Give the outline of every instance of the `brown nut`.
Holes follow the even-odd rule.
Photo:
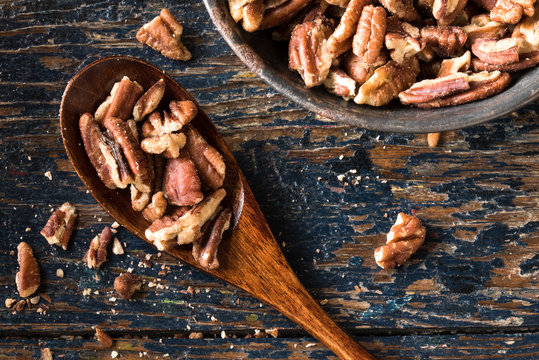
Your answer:
[[[40,359],[38,360],[53,360],[53,354],[50,348],[42,348],[40,352]]]
[[[191,54],[181,42],[181,37],[183,30],[182,26],[177,21],[167,9],[162,9],[159,16],[155,17],[152,21],[144,25],[139,31],[136,36],[137,40],[142,43],[148,45],[166,57],[176,60],[182,60],[186,61],[191,58]]]
[[[450,59],[446,59],[442,61],[437,77],[442,77],[446,76],[460,72],[466,72],[470,68],[471,62],[471,55],[470,51],[466,51],[462,56]]]
[[[297,25],[294,29],[289,44],[289,69],[298,71],[305,83],[306,87],[313,87],[321,84],[326,78],[332,63],[333,55],[325,50],[324,42],[330,37],[331,29],[325,22],[320,19],[314,21],[308,22]]]
[[[201,183],[194,163],[191,159],[188,152],[184,150],[180,150],[178,158],[168,159],[166,167],[164,185],[165,192],[168,200],[171,204],[179,206],[188,206],[196,204],[202,200],[204,196],[201,190]]]
[[[369,77],[373,75],[376,68],[383,65],[387,63],[387,56],[385,52],[381,52],[380,54],[373,64],[369,65],[367,64],[360,58],[351,52],[349,52],[344,58],[343,66],[346,73],[360,85],[367,81]]]
[[[142,284],[142,280],[141,276],[127,272],[120,275],[115,279],[114,284],[114,288],[116,291],[122,298],[127,300],[132,298],[133,294],[141,288]]]
[[[493,21],[490,18],[487,14],[480,14],[482,15],[477,15],[471,18],[469,25],[462,27],[462,31],[468,36],[467,45],[471,46],[472,43],[477,39],[500,39],[506,34],[507,30],[507,25],[499,22]]]
[[[467,36],[460,27],[454,26],[426,26],[421,29],[421,36],[434,51],[438,55],[441,57],[452,57],[458,54],[466,42]]]
[[[176,244],[176,240],[179,229],[178,225],[176,223],[177,220],[190,210],[189,207],[179,207],[170,215],[164,216],[156,220],[145,230],[145,234],[148,239],[153,242],[157,249],[161,251],[168,250]]]
[[[399,213],[396,221],[387,235],[387,240],[386,244],[380,247],[375,250],[375,258],[377,265],[385,269],[389,269],[402,264],[414,253],[415,253],[424,242],[426,234],[426,229],[417,218],[403,213]]]
[[[164,120],[158,112],[151,113],[147,121],[144,123],[142,128],[144,137],[156,136],[181,130],[183,126],[187,125],[197,115],[198,109],[192,101],[186,100],[184,101],[171,101],[169,105],[170,112],[166,111],[164,118]]]
[[[434,17],[437,21],[439,25],[443,26],[450,25],[463,10],[467,3],[467,0],[434,0],[432,13]]]
[[[445,97],[454,93],[461,92],[469,89],[468,78],[465,73],[457,73],[434,79],[423,80],[414,84],[408,89],[399,93],[400,102],[406,105],[417,104],[431,101]]]
[[[491,9],[490,14],[490,18],[495,21],[503,23],[512,24],[517,24],[521,20],[524,15],[530,17],[534,15],[535,11],[534,6],[535,0],[497,0],[495,7]]]
[[[138,100],[135,104],[133,110],[133,117],[135,121],[139,121],[156,109],[164,95],[166,86],[164,80],[165,79],[160,79],[145,92]]]
[[[259,28],[263,18],[265,9],[263,0],[228,0],[229,3],[230,13],[236,22],[242,21],[242,25],[245,30],[251,32],[255,31]]]
[[[529,53],[521,54],[518,62],[509,64],[493,64],[487,63],[476,58],[472,59],[472,66],[474,71],[497,71],[495,70],[510,72],[514,72],[529,68],[539,64],[539,51]]]
[[[484,9],[489,11],[493,9],[496,5],[497,0],[473,0],[473,3]]]
[[[396,15],[399,19],[412,22],[417,22],[421,20],[421,16],[414,7],[412,0],[380,0],[380,2],[391,14]]]
[[[132,182],[132,178],[119,147],[114,141],[103,135],[97,123],[90,114],[86,113],[80,117],[79,124],[81,135],[85,149],[90,161],[102,182],[109,188],[126,188],[128,184]]]
[[[370,3],[371,0],[350,0],[343,15],[342,16],[338,25],[325,44],[325,50],[331,54],[333,58],[336,58],[339,51],[342,47],[343,42],[344,43],[353,37],[356,31],[358,22],[364,6]]]
[[[161,191],[156,193],[152,196],[152,200],[150,204],[142,211],[142,213],[145,219],[151,222],[153,222],[163,216],[166,210],[167,206],[167,201],[164,196],[164,193]]]
[[[97,122],[101,124],[106,116],[106,114],[108,111],[112,102],[112,100],[120,84],[120,82],[116,82],[113,86],[111,90],[110,95],[100,104],[95,112],[94,117],[94,118]]]
[[[102,344],[104,348],[108,348],[112,347],[113,343],[113,341],[111,337],[104,331],[100,328],[98,327],[97,326],[95,330],[96,332],[96,337],[98,341]]]
[[[65,202],[60,208],[53,213],[44,227],[41,231],[40,234],[45,237],[49,244],[60,246],[65,250],[66,250],[72,233],[77,216],[75,207],[68,202]]]
[[[185,145],[185,149],[189,154],[194,163],[202,182],[213,190],[216,190],[221,187],[224,182],[226,170],[226,166],[223,158],[219,152],[213,147],[209,145],[199,132],[193,127],[193,126],[189,125],[185,128],[185,133],[187,140]]]
[[[425,43],[421,38],[419,29],[405,22],[400,22],[395,16],[388,18],[385,39],[385,44],[387,49],[390,50],[390,57],[399,64],[418,53],[425,47]]]
[[[21,297],[27,297],[35,293],[40,285],[40,272],[38,263],[33,254],[31,247],[26,242],[22,242],[17,246],[19,270],[16,275],[16,281],[17,289]]]
[[[350,77],[342,70],[338,68],[331,68],[327,78],[326,79],[323,84],[327,91],[336,95],[340,96],[347,101],[351,99],[355,96],[356,84],[355,80]]]
[[[87,263],[88,268],[93,268],[98,269],[107,259],[107,251],[108,247],[111,242],[112,238],[112,234],[111,230],[107,225],[102,231],[100,235],[96,236],[91,240],[89,248],[83,258],[83,261]]]
[[[369,5],[364,7],[358,24],[356,33],[353,38],[353,43],[352,45],[353,53],[365,62],[366,64],[371,65],[376,61],[384,44],[384,40],[386,31],[386,11],[381,7],[376,7]]]
[[[141,143],[141,147],[144,152],[151,154],[163,154],[164,157],[169,158],[175,158],[179,156],[179,150],[183,148],[186,142],[186,136],[182,133],[169,133],[145,138]]]
[[[259,27],[261,30],[275,27],[285,23],[293,18],[295,14],[296,14],[309,4],[313,0],[289,0],[284,3],[278,6],[268,9],[265,13],[262,21]]]
[[[219,262],[217,256],[219,246],[221,242],[223,233],[230,227],[230,222],[232,213],[230,209],[225,209],[217,216],[208,239],[205,245],[203,245],[198,261],[201,266],[209,270],[213,270],[219,268]]]
[[[513,32],[512,37],[518,37],[524,39],[524,46],[518,51],[521,53],[527,53],[539,50],[539,1],[535,6],[535,11],[534,15],[530,17],[526,17],[519,23],[518,23]]]
[[[131,115],[135,104],[144,92],[144,89],[136,81],[132,81],[126,76],[124,76],[119,83],[114,84],[110,94],[104,102],[97,108],[95,115],[95,119],[98,123],[102,124],[105,118],[110,117],[117,117],[123,120],[127,120]]]
[[[146,207],[150,200],[151,193],[147,192],[142,192],[137,189],[133,184],[131,184],[130,189],[131,201],[131,205],[134,211],[141,211]]]
[[[129,127],[125,122],[118,118],[113,117],[109,117],[104,120],[104,126],[112,136],[115,142],[119,144],[126,159],[134,178],[133,179],[133,184],[140,192],[151,192],[153,177],[153,167],[150,167],[147,158],[134,137]]]
[[[482,61],[491,64],[497,64],[499,65],[515,63],[519,61],[519,48],[523,39],[517,38],[506,38],[501,40],[487,39],[477,39],[472,43],[471,52]]]
[[[381,106],[387,104],[393,99],[397,97],[400,92],[410,87],[414,82],[419,72],[419,65],[416,58],[412,57],[404,62],[403,64],[399,64],[394,61],[390,61],[385,65],[377,69],[373,75],[359,88],[358,93],[354,100],[357,104],[367,104],[373,106]]]

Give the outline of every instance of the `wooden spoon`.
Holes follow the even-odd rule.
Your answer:
[[[227,168],[224,187],[228,192],[223,204],[233,209],[235,227],[225,233],[219,252],[220,267],[213,271],[206,271],[192,258],[190,246],[173,248],[169,254],[201,270],[240,288],[276,309],[324,343],[341,359],[375,359],[335,324],[309,294],[299,281],[287,262],[271,232],[238,164],[210,119],[199,107],[198,115],[193,121],[194,125],[209,143],[219,150],[224,157]],[[166,83],[166,92],[161,104],[167,104],[172,100],[188,99],[196,103],[195,99],[171,77],[155,66],[131,57],[108,57],[96,61],[84,68],[68,83],[61,102],[60,113],[61,132],[67,153],[77,173],[99,204],[119,223],[134,234],[150,244],[144,233],[149,224],[141,214],[132,210],[129,190],[112,190],[104,186],[90,162],[82,144],[78,123],[80,115],[86,112],[93,114],[98,106],[107,96],[114,83],[127,76],[147,89],[162,77]]]

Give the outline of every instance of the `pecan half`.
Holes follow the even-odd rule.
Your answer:
[[[406,105],[417,104],[432,101],[455,93],[464,91],[469,89],[468,78],[465,73],[457,73],[434,79],[425,80],[415,83],[407,90],[399,93],[400,102]]]
[[[242,21],[242,25],[245,30],[251,32],[255,31],[259,28],[263,18],[265,9],[263,0],[228,0],[231,15],[236,22]]]
[[[152,200],[150,204],[142,211],[142,213],[145,219],[151,222],[153,222],[163,216],[166,210],[167,206],[167,201],[164,196],[164,193],[161,191],[156,193],[152,196]]]
[[[193,127],[193,126],[189,125],[185,127],[185,134],[187,139],[185,149],[189,154],[196,167],[199,176],[203,183],[208,186],[213,190],[216,190],[221,187],[224,182],[226,170],[226,166],[222,156],[215,148],[208,144],[199,132]]]
[[[327,78],[326,79],[323,84],[327,91],[336,95],[340,96],[347,101],[351,99],[355,96],[356,83],[354,79],[349,76],[342,70],[338,68],[331,68]]]
[[[113,341],[111,337],[104,331],[101,328],[97,327],[96,327],[95,331],[97,340],[102,344],[104,348],[108,348],[112,347],[113,343]]]
[[[466,34],[468,38],[467,43],[469,46],[477,39],[500,39],[506,34],[507,30],[507,26],[499,22],[493,21],[490,18],[487,14],[480,14],[472,17],[469,25],[462,27],[462,31]]]
[[[165,114],[164,118],[157,112],[151,113],[147,121],[144,122],[142,129],[144,137],[156,136],[177,131],[194,119],[198,112],[198,109],[192,101],[187,100],[183,101],[171,101],[169,105],[170,112],[166,111],[163,113]]]
[[[354,35],[352,47],[353,53],[361,59],[367,64],[373,64],[377,59],[384,44],[384,40],[386,31],[386,11],[381,7],[376,7],[369,5],[364,7],[358,24],[356,34]]]
[[[492,64],[511,64],[519,61],[519,48],[522,41],[520,38],[506,38],[501,40],[487,39],[478,39],[473,42],[471,50],[474,55],[478,57],[481,61]]]
[[[155,17],[152,21],[144,25],[139,31],[136,36],[137,40],[142,43],[148,45],[166,57],[176,60],[182,60],[186,61],[191,58],[191,54],[183,44],[181,41],[181,37],[183,30],[183,28],[167,9],[162,9],[159,16]]]
[[[467,0],[434,0],[432,13],[438,24],[443,26],[450,25],[463,10],[467,3]]]
[[[139,121],[156,109],[164,95],[166,86],[164,80],[165,79],[160,79],[145,92],[138,100],[135,104],[133,110],[133,117],[135,121]]]
[[[160,135],[146,138],[141,142],[141,147],[144,152],[151,154],[163,154],[164,157],[169,158],[175,158],[179,156],[179,150],[185,146],[186,138],[183,133],[169,133]]]
[[[372,76],[377,67],[381,66],[387,63],[387,55],[382,51],[373,64],[370,65],[365,63],[363,60],[351,52],[349,52],[344,58],[343,66],[346,73],[360,85],[366,82],[370,76]]]
[[[271,28],[285,23],[293,18],[295,14],[296,14],[309,4],[313,0],[288,0],[288,1],[279,6],[274,7],[267,10],[264,14],[264,16],[259,28],[260,30]]]
[[[491,9],[490,16],[492,20],[504,23],[511,24],[517,24],[521,20],[524,15],[530,17],[534,15],[535,11],[534,6],[535,0],[497,0],[496,5]]]
[[[420,32],[419,29],[405,22],[401,22],[395,17],[390,17],[387,22],[387,28],[385,38],[385,44],[387,49],[390,50],[390,55],[392,59],[398,63],[402,63],[409,58],[420,52],[425,46],[425,42],[421,40]]]
[[[470,51],[466,51],[462,56],[450,59],[444,59],[441,64],[437,77],[442,77],[460,72],[466,72],[470,68],[471,60],[471,55]]]
[[[419,72],[419,65],[416,58],[413,57],[401,64],[394,61],[390,61],[385,65],[377,69],[373,75],[359,88],[358,94],[353,101],[359,104],[368,104],[372,106],[381,106],[387,104],[393,99],[397,97],[400,92],[410,87],[414,82]]]
[[[112,234],[111,230],[107,225],[102,231],[100,235],[96,236],[91,240],[89,248],[83,258],[83,261],[87,263],[88,268],[93,268],[98,269],[107,259],[107,251],[108,247],[111,242],[112,238]]]
[[[112,100],[102,121],[96,118],[96,121],[103,123],[104,120],[109,117],[115,117],[125,121],[131,116],[134,106],[144,92],[144,88],[135,81],[131,81],[128,77],[124,76],[120,82],[116,90],[112,96]]]
[[[21,297],[27,297],[35,293],[40,285],[40,272],[38,263],[30,246],[26,242],[22,242],[17,246],[19,270],[16,275],[16,281],[17,289]]]
[[[40,234],[45,237],[49,244],[59,246],[66,250],[72,233],[77,216],[75,207],[68,202],[65,202],[60,208],[53,213],[44,227],[41,231]]]
[[[421,36],[426,42],[433,49],[435,53],[441,57],[452,57],[458,54],[466,42],[467,36],[460,27],[454,26],[426,26],[421,29]]]
[[[396,221],[387,235],[387,240],[386,244],[380,247],[375,250],[375,258],[377,265],[385,269],[389,269],[402,264],[414,253],[415,253],[424,242],[426,234],[426,229],[417,218],[403,213],[399,213]]]
[[[354,35],[356,31],[358,22],[364,6],[365,6],[372,0],[350,0],[342,16],[338,25],[333,33],[328,39],[325,45],[326,50],[331,54],[333,58],[337,57],[336,55],[342,47],[342,45]]]
[[[173,159],[169,159],[166,166],[164,186],[166,195],[169,202],[174,205],[181,206],[187,206],[197,204],[202,200],[204,196],[201,191],[201,183],[196,168],[187,151],[181,150],[178,157]]]
[[[332,55],[327,51],[323,45],[330,35],[331,29],[321,18],[310,22],[306,22],[298,25],[294,28],[289,44],[289,69],[297,71],[303,79],[307,87],[313,87],[321,84],[326,78],[332,63]]]
[[[152,188],[153,174],[153,168],[149,166],[148,160],[133,135],[129,127],[125,122],[118,118],[112,117],[104,119],[104,125],[113,138],[120,146],[132,172],[134,177],[133,184],[140,192],[150,192]]]
[[[400,19],[407,21],[413,22],[417,22],[421,20],[421,16],[414,7],[413,0],[380,0],[380,2],[391,14],[395,15]]]
[[[495,70],[510,72],[514,72],[529,68],[539,64],[539,51],[529,53],[521,54],[518,62],[509,64],[491,64],[480,60],[476,58],[472,59],[472,66],[475,71],[497,71]]]
[[[215,221],[212,229],[206,244],[202,247],[200,255],[198,259],[199,264],[206,269],[213,270],[219,268],[219,262],[217,257],[218,249],[219,245],[220,245],[223,233],[230,227],[230,222],[232,213],[230,209],[224,209],[218,216]]]
[[[130,187],[131,205],[134,211],[141,211],[146,207],[150,200],[151,194],[152,193],[147,192],[143,192],[139,191],[133,184]]]
[[[114,288],[121,297],[126,300],[131,299],[135,292],[141,289],[142,283],[142,277],[138,275],[130,273],[131,272],[127,272],[120,275],[115,279],[114,284]]]

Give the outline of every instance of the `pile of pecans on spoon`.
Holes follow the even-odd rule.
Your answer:
[[[220,153],[208,143],[191,123],[198,111],[196,104],[188,100],[172,100],[166,109],[158,110],[166,90],[165,80],[161,79],[145,91],[141,85],[125,76],[119,82],[115,83],[109,95],[93,114],[86,113],[81,116],[79,122],[80,131],[86,152],[101,181],[109,188],[130,189],[132,209],[140,212],[151,224],[144,234],[160,250],[167,250],[176,245],[193,243],[193,256],[204,268],[213,269],[218,267],[217,251],[224,231],[230,227],[231,210],[222,208],[220,204],[227,194],[223,187],[226,166]]]
[[[299,72],[307,88],[322,85],[330,92],[359,104],[382,106],[398,98],[402,104],[426,108],[434,108],[465,103],[485,98],[500,92],[508,86],[511,79],[509,73],[535,66],[539,61],[539,5],[533,0],[445,0],[379,0],[379,4],[366,0],[228,0],[231,16],[248,31],[272,29],[273,40],[289,42],[288,64],[290,69]]]

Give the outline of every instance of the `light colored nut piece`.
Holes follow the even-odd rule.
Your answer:
[[[432,13],[434,17],[437,21],[439,25],[443,26],[450,25],[463,10],[467,3],[467,0],[434,0]]]
[[[188,206],[196,204],[202,200],[204,196],[201,190],[201,183],[194,163],[186,150],[180,150],[180,154],[177,158],[169,159],[166,166],[164,185],[165,193],[169,202],[174,205],[181,206]]]
[[[467,43],[468,46],[471,46],[472,42],[477,39],[500,39],[506,34],[507,30],[507,25],[499,22],[493,21],[490,19],[489,15],[485,14],[481,14],[472,17],[469,25],[462,27],[462,31],[466,34],[468,38]]]
[[[415,83],[408,89],[399,93],[400,102],[406,105],[416,104],[433,101],[433,100],[445,97],[454,93],[461,92],[469,89],[468,76],[464,73],[457,73],[434,79],[425,80]]]
[[[53,354],[50,348],[44,348],[39,352],[41,352],[40,359],[41,360],[53,360]]]
[[[45,237],[49,244],[59,246],[66,250],[74,227],[77,216],[75,207],[68,202],[65,202],[60,208],[53,213],[44,227],[41,231],[40,234]]]
[[[167,201],[164,196],[164,192],[158,192],[153,195],[151,203],[142,211],[143,215],[146,220],[153,222],[163,216],[166,210],[167,206]]]
[[[26,242],[22,242],[17,246],[18,255],[19,271],[16,275],[16,283],[19,294],[22,297],[27,297],[35,293],[40,285],[40,272],[38,263],[33,254],[31,247]]]
[[[525,44],[519,50],[520,53],[527,53],[539,50],[539,1],[535,6],[535,12],[533,16],[526,17],[519,23],[518,23],[513,32],[512,37],[519,37],[523,39]]]
[[[56,271],[56,275],[58,278],[62,278],[64,277],[64,273],[63,269],[59,268]]]
[[[144,137],[158,136],[163,134],[170,133],[180,130],[192,120],[198,114],[198,109],[192,101],[187,100],[183,101],[171,101],[169,105],[170,112],[166,111],[164,118],[157,112],[151,113],[147,121],[144,123],[142,128]]]
[[[111,337],[104,331],[100,328],[98,327],[97,326],[95,330],[96,332],[96,337],[98,341],[102,344],[104,348],[108,348],[112,347],[113,343],[113,341]]]
[[[357,104],[367,104],[373,106],[381,106],[386,104],[398,96],[400,92],[410,87],[414,82],[419,72],[419,65],[416,58],[412,57],[402,64],[399,64],[394,61],[390,61],[385,65],[377,69],[373,75],[360,87],[357,95],[354,100]]]
[[[535,11],[534,6],[535,0],[497,0],[496,5],[491,9],[490,16],[491,19],[502,23],[513,24],[517,24],[521,20],[524,15],[530,17],[534,15]]]
[[[20,312],[24,310],[27,304],[27,301],[24,299],[22,299],[15,304],[13,308],[16,312]]]
[[[421,20],[421,16],[414,7],[412,0],[380,0],[380,3],[392,14],[396,15],[399,19],[412,22],[417,22]]]
[[[385,269],[389,269],[402,264],[414,253],[415,253],[424,242],[426,234],[426,229],[417,218],[403,213],[399,213],[396,221],[387,235],[387,240],[386,244],[380,247],[375,250],[375,258],[377,265]]]
[[[182,26],[178,22],[167,9],[162,9],[159,16],[155,17],[152,21],[144,25],[139,31],[136,36],[137,40],[142,43],[148,45],[166,57],[176,60],[182,60],[186,61],[191,58],[191,54],[183,44],[181,41],[181,37],[183,30]]]
[[[342,16],[338,25],[325,44],[325,50],[329,52],[335,59],[338,51],[342,46],[343,43],[352,38],[356,31],[360,16],[364,7],[369,4],[371,0],[350,0],[343,15]]]
[[[124,254],[124,250],[122,245],[120,241],[116,238],[113,239],[112,250],[113,254],[118,255],[122,255]]]
[[[336,95],[340,96],[347,101],[351,99],[355,96],[356,86],[356,82],[342,70],[338,68],[332,68],[323,84],[327,91]]]
[[[457,73],[458,72],[466,72],[470,68],[471,60],[471,55],[470,51],[466,51],[462,56],[450,59],[444,59],[441,64],[437,77],[442,77]]]
[[[501,40],[487,39],[478,39],[473,42],[471,50],[474,55],[478,57],[482,61],[492,64],[509,64],[519,62],[519,50],[522,40],[521,38],[506,38]]]
[[[138,100],[134,106],[133,111],[133,117],[135,121],[139,121],[156,109],[165,93],[165,84],[164,79],[160,79],[145,92]]]
[[[421,29],[421,36],[434,51],[438,55],[441,57],[452,57],[458,55],[460,51],[466,42],[467,36],[460,27],[454,26],[426,26]]]
[[[386,31],[386,13],[384,9],[385,8],[369,5],[364,7],[358,24],[356,34],[354,35],[352,47],[353,53],[361,59],[367,64],[371,65],[376,61],[384,44],[384,40]]]
[[[440,133],[428,133],[427,138],[428,146],[431,147],[436,147],[438,144],[440,136]]]
[[[495,70],[510,72],[514,72],[529,68],[539,64],[539,51],[523,54],[519,56],[519,61],[515,63],[507,64],[491,64],[480,60],[476,58],[472,59],[472,67],[474,71],[497,71]]]
[[[185,127],[185,134],[187,139],[185,149],[189,154],[194,163],[199,176],[203,183],[208,186],[213,190],[216,190],[222,186],[224,182],[226,173],[226,166],[223,157],[216,149],[206,142],[206,141],[202,136],[191,124]]]
[[[82,260],[87,263],[88,268],[92,268],[96,269],[100,267],[107,259],[107,250],[112,238],[112,234],[111,230],[107,225],[102,231],[100,235],[96,236],[91,240],[89,248]]]
[[[230,222],[232,213],[230,209],[225,209],[217,216],[206,244],[202,247],[200,256],[198,259],[199,264],[206,269],[213,270],[219,268],[219,262],[217,256],[219,246],[221,242],[223,233],[230,227]]]
[[[289,0],[279,6],[277,6],[267,10],[264,15],[263,19],[259,27],[261,30],[275,27],[285,23],[292,19],[296,14],[309,4],[313,0]]]
[[[385,52],[381,52],[380,54],[373,64],[369,65],[367,64],[360,58],[351,52],[349,52],[344,58],[344,62],[343,66],[346,73],[360,85],[367,81],[369,77],[373,75],[376,68],[383,65],[387,63],[387,56]]]
[[[210,217],[202,226],[200,232],[200,236],[194,239],[192,245],[192,255],[195,261],[199,261],[203,246],[206,243],[212,228],[215,219],[217,215],[221,213],[223,209],[222,206],[218,206],[214,213]]]
[[[160,135],[146,138],[141,142],[141,147],[144,152],[151,154],[163,154],[164,157],[169,158],[175,158],[179,156],[179,150],[185,146],[186,138],[183,133],[169,133]]]
[[[142,285],[142,278],[138,275],[127,272],[120,275],[115,279],[114,284],[114,288],[119,295],[124,299],[131,299],[134,293],[140,289]]]
[[[116,82],[113,86],[109,96],[108,95],[104,102],[100,104],[96,111],[94,115],[95,120],[99,123],[102,123],[110,106],[112,102],[112,100],[120,84],[120,82]]]
[[[138,211],[142,211],[150,201],[151,193],[147,192],[141,192],[133,185],[130,186],[131,204],[133,210]]]
[[[231,15],[236,22],[242,21],[242,25],[245,30],[251,32],[255,31],[259,28],[263,18],[265,9],[263,0],[228,0]]]
[[[7,298],[5,301],[5,307],[7,308],[11,308],[15,305],[17,301],[15,299],[11,298]]]
[[[189,211],[189,207],[179,207],[170,215],[164,216],[156,220],[146,229],[145,234],[148,240],[152,241],[158,250],[163,251],[169,249],[175,245],[178,231],[180,231],[179,227],[176,223],[176,221]]]
[[[425,47],[425,43],[421,38],[419,29],[405,22],[401,22],[395,17],[388,18],[385,40],[386,49],[390,50],[390,55],[392,59],[398,63],[402,63],[407,59],[418,53]]]

